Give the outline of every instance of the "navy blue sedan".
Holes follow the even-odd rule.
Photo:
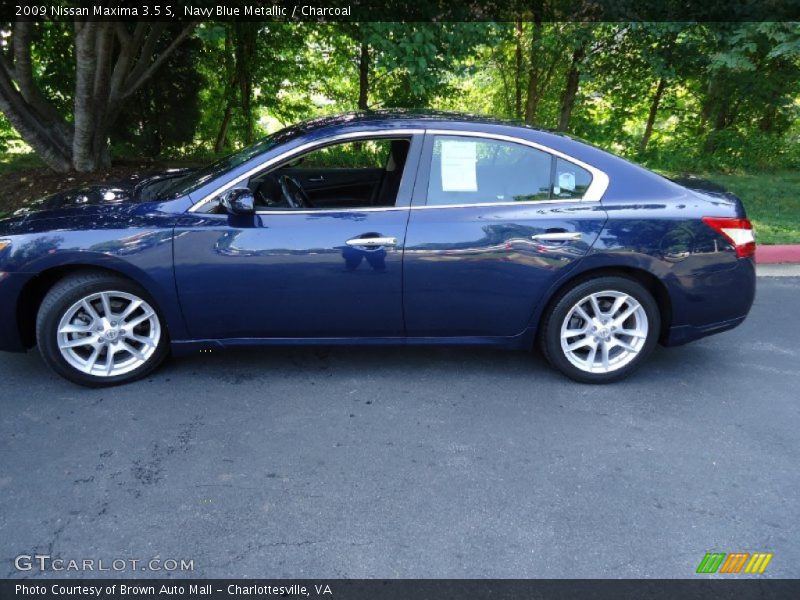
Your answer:
[[[289,127],[207,167],[190,171],[172,171],[131,181],[61,193],[38,201],[0,222],[0,350],[23,351],[37,343],[46,364],[68,380],[91,387],[128,382],[153,371],[168,355],[240,346],[308,344],[480,344],[541,351],[554,368],[580,382],[601,383],[619,379],[641,365],[657,344],[676,345],[735,327],[745,319],[755,296],[754,236],[740,199],[723,191],[674,182],[570,137],[492,120],[452,114],[380,112],[320,119]]]

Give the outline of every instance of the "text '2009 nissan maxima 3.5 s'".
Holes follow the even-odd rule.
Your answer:
[[[676,183],[570,137],[483,118],[439,113],[379,112],[326,118],[295,125],[200,170],[168,172],[132,183],[93,187],[44,198],[0,222],[0,350],[23,351],[37,343],[47,365],[74,383],[95,386],[128,382],[151,372],[168,355],[217,348],[279,344],[483,344],[525,349],[539,347],[551,365],[576,381],[597,383],[617,380],[640,366],[657,344],[676,345],[738,326],[746,317],[755,294],[754,236],[740,200],[724,191],[705,191]]]

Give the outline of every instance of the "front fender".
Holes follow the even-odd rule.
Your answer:
[[[173,269],[172,228],[137,228],[120,229],[70,230],[58,230],[14,236],[11,255],[4,261],[3,270],[29,280],[25,285],[33,285],[38,278],[45,277],[55,269],[89,267],[100,268],[123,275],[143,287],[152,297],[162,312],[171,336],[179,339],[187,336],[184,320],[179,307]]]

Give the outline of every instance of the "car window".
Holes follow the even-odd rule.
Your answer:
[[[588,171],[570,162],[560,158],[556,158],[556,170],[553,185],[553,198],[582,198],[592,181],[592,176]]]
[[[318,210],[390,207],[395,206],[411,141],[408,137],[397,138],[377,138],[340,142],[317,148],[265,172],[252,177],[248,185],[254,195],[256,208],[285,210],[287,209]]]
[[[302,160],[298,162],[295,168],[302,169],[315,169],[319,168],[332,169],[383,169],[386,164],[390,154],[392,141],[388,139],[371,140],[347,142],[327,146],[313,151],[303,156]]]
[[[591,173],[568,161],[557,159],[549,153],[524,145],[511,142],[463,136],[435,136],[433,147],[427,201],[427,205],[476,204],[549,200],[553,198],[581,198],[591,181]]]
[[[487,140],[471,137],[449,136],[437,136],[434,141],[428,192],[428,204],[436,205],[457,204],[475,204],[549,199],[552,164],[552,155],[527,146],[496,140]]]

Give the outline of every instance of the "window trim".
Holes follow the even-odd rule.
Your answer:
[[[387,128],[378,130],[343,133],[299,145],[253,167],[207,194],[188,209],[190,213],[201,212],[205,206],[225,192],[256,174],[266,170],[297,155],[337,143],[365,138],[382,138],[396,136],[415,136],[424,135],[427,144],[427,138],[439,135],[461,137],[474,137],[513,143],[531,147],[572,163],[591,172],[593,179],[582,198],[523,201],[506,201],[502,202],[436,205],[416,204],[417,188],[420,183],[419,173],[415,173],[416,180],[412,182],[413,189],[410,206],[290,210],[270,210],[256,211],[256,214],[314,214],[334,212],[365,212],[499,206],[526,206],[557,203],[600,202],[609,184],[609,177],[604,171],[564,153],[539,143],[513,136],[496,133],[454,129]],[[425,145],[423,146],[417,170],[428,169],[424,177],[426,186],[430,175],[430,165],[423,166]],[[428,191],[424,192],[426,203]]]

